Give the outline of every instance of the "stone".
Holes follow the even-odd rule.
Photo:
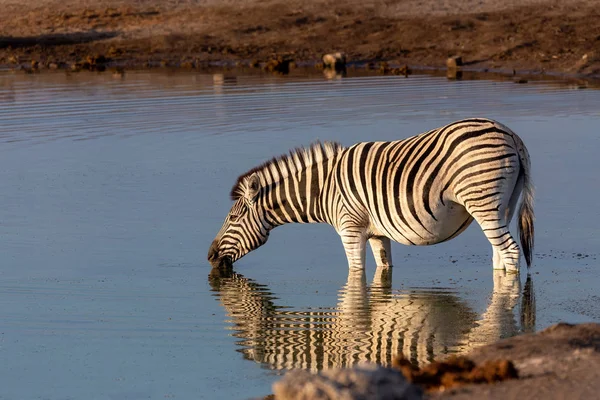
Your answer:
[[[453,57],[449,57],[446,61],[447,68],[451,69],[455,69],[463,65],[463,61],[461,56],[451,56]]]
[[[287,74],[290,72],[290,68],[294,68],[293,60],[289,58],[281,56],[272,59],[267,62],[263,69],[268,72],[273,72],[283,74]]]
[[[400,371],[370,363],[361,363],[354,367],[347,369],[328,369],[316,374],[303,370],[295,370],[288,372],[280,381],[273,383],[273,391],[277,400],[396,400],[415,400],[423,398],[423,393],[420,388],[408,382]]]
[[[337,53],[325,54],[322,58],[324,67],[337,70],[341,70],[345,69],[346,65],[346,54],[339,52],[335,52]]]

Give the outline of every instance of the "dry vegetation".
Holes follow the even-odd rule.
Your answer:
[[[492,1],[488,0],[421,0],[355,1],[311,0],[307,1],[257,0],[100,0],[95,2],[79,0],[50,0],[28,1],[0,0],[0,64],[29,64],[33,59],[42,65],[68,65],[101,55],[114,64],[134,66],[167,65],[199,66],[216,61],[266,61],[275,54],[286,54],[298,61],[317,61],[325,52],[342,51],[347,53],[349,61],[392,60],[402,64],[443,67],[447,56],[459,54],[470,65],[482,68],[520,69],[600,76],[600,0],[562,2],[553,0]]]

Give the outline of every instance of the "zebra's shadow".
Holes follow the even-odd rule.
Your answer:
[[[532,278],[528,275],[523,291],[519,275],[494,270],[494,284],[486,310],[480,315],[453,291],[442,289],[418,289],[392,290],[392,268],[377,268],[372,284],[368,285],[365,270],[350,270],[346,284],[339,291],[337,306],[300,310],[280,304],[275,294],[268,288],[231,270],[211,275],[209,281],[226,313],[234,336],[238,338],[238,350],[246,359],[255,361],[267,368],[276,370],[300,368],[314,371],[334,367],[347,367],[361,361],[370,361],[388,365],[397,354],[402,353],[416,365],[422,365],[450,354],[463,354],[473,348],[535,329],[535,300]],[[521,318],[515,317],[516,310]]]

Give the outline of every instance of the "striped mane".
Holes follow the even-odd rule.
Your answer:
[[[254,168],[239,176],[231,191],[230,195],[232,200],[236,200],[243,196],[244,190],[243,186],[245,179],[255,173],[262,175],[269,169],[272,173],[271,175],[278,175],[283,179],[305,168],[324,161],[325,161],[345,148],[340,143],[334,142],[316,142],[306,147],[299,147],[292,150],[287,154],[276,157]]]

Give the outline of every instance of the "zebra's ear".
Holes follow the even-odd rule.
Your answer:
[[[257,196],[260,189],[260,182],[259,178],[255,172],[254,174],[247,178],[247,189],[245,195],[245,196],[248,200],[252,202],[255,201],[256,197]]]

